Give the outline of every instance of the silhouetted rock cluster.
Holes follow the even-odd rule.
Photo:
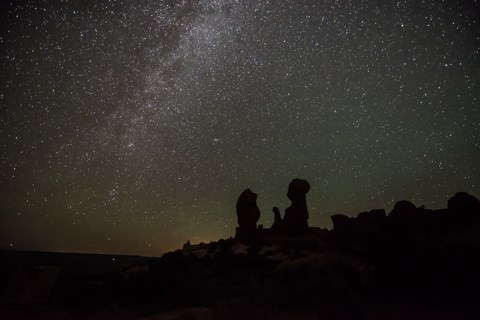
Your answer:
[[[288,195],[292,202],[283,219],[278,208],[273,209],[275,220],[271,229],[260,230],[256,228],[259,215],[255,194],[247,189],[240,197],[237,206],[240,226],[236,238],[198,245],[186,244],[182,250],[167,254],[149,264],[150,276],[145,282],[127,282],[128,288],[154,296],[165,305],[175,309],[198,306],[207,307],[217,319],[261,319],[276,318],[280,315],[287,318],[338,319],[391,319],[387,315],[395,315],[394,319],[416,319],[425,318],[448,319],[472,319],[477,304],[476,293],[480,284],[480,207],[477,198],[465,193],[458,193],[450,199],[447,209],[429,210],[404,200],[397,202],[388,215],[382,208],[359,213],[355,218],[340,214],[332,216],[334,228],[330,231],[309,227],[305,196],[309,189],[308,183],[294,180],[290,185]]]
[[[278,207],[273,207],[274,218],[274,222],[270,230],[279,233],[300,234],[305,233],[308,229],[308,223],[309,215],[306,200],[306,195],[310,189],[310,184],[305,180],[296,178],[291,181],[288,188],[287,196],[292,203],[285,211],[283,220]],[[237,229],[236,236],[243,239],[259,237],[264,226],[257,228],[256,224],[260,217],[260,212],[256,203],[257,195],[247,188],[238,198],[236,208],[239,226]]]
[[[283,219],[278,208],[273,208],[275,219],[271,229],[256,228],[260,213],[256,203],[257,195],[248,189],[238,198],[237,209],[239,224],[237,237],[210,243],[192,244],[188,241],[181,250],[168,253],[157,259],[141,260],[120,272],[100,273],[61,274],[57,285],[52,288],[52,303],[41,308],[50,312],[39,318],[50,319],[59,310],[66,312],[64,318],[117,319],[365,319],[478,319],[478,290],[480,282],[480,202],[473,196],[463,192],[455,194],[449,201],[446,209],[430,210],[405,200],[397,202],[388,214],[382,208],[359,213],[355,218],[340,214],[332,216],[333,230],[308,227],[308,214],[305,196],[309,189],[308,183],[294,180],[289,187],[288,196],[292,202]],[[0,319],[32,319],[23,305],[1,306]],[[78,270],[88,270],[88,266],[82,267]]]
[[[419,233],[431,235],[437,233],[447,232],[451,229],[464,226],[472,226],[477,225],[480,221],[480,201],[470,194],[463,192],[459,192],[448,200],[448,209],[443,209],[433,210],[422,207],[416,207],[412,202],[405,200],[396,202],[391,212],[387,215],[383,209],[369,211],[360,213],[356,218],[352,218],[339,214],[332,216],[333,228],[334,233],[352,236],[364,234],[378,234],[383,236],[387,233],[391,235],[400,235],[404,236],[412,234]]]

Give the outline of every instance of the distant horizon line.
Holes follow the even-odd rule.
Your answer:
[[[154,258],[157,256],[149,256],[138,254],[133,254],[111,253],[103,253],[83,251],[49,251],[37,249],[17,248],[9,247],[5,248],[0,246],[0,252],[15,252],[28,253],[61,254],[70,254],[89,255],[93,255],[114,256],[135,257]],[[161,253],[158,257],[159,257],[165,253]],[[165,252],[166,253],[169,251]]]

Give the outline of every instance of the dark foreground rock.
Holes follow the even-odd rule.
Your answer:
[[[120,271],[86,277],[81,281],[71,281],[60,274],[56,285],[52,287],[52,300],[34,305],[1,305],[0,318],[50,319],[79,318],[100,319],[359,319],[478,319],[478,290],[480,284],[480,230],[478,200],[470,195],[457,193],[449,202],[447,209],[429,210],[407,201],[398,202],[390,213],[377,209],[361,213],[355,218],[340,215],[332,216],[334,228],[330,230],[308,227],[300,233],[279,232],[273,229],[257,230],[250,239],[233,238],[207,244],[185,244],[183,249],[168,253],[159,258],[141,262]],[[282,219],[277,219],[279,229],[284,228]]]

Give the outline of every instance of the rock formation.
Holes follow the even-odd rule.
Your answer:
[[[412,202],[406,200],[402,200],[395,203],[394,207],[390,213],[389,212],[389,217],[395,219],[408,219],[415,215],[417,208]]]
[[[256,201],[258,195],[254,193],[249,189],[247,189],[242,192],[237,201],[236,205],[236,209],[238,220],[239,227],[238,230],[249,232],[247,231],[257,230],[257,223],[260,217],[260,211],[258,207]]]
[[[300,232],[308,229],[308,220],[309,216],[307,207],[306,202],[306,194],[310,189],[310,184],[305,180],[299,179],[295,179],[290,182],[288,190],[287,197],[291,200],[292,204],[285,210],[285,214],[284,219],[286,228],[293,232]]]
[[[451,219],[457,220],[459,224],[468,225],[473,222],[480,222],[480,201],[476,197],[469,194],[465,192],[457,192],[453,197],[448,200],[448,209],[451,213],[450,214],[454,213]]]
[[[401,242],[405,239],[411,239],[421,235],[430,237],[443,235],[458,227],[464,228],[466,225],[470,229],[478,228],[480,221],[480,202],[476,197],[464,192],[458,192],[453,197],[448,200],[448,209],[442,209],[432,210],[421,207],[417,207],[412,202],[404,200],[396,202],[393,209],[387,216],[384,210],[372,210],[368,212],[362,212],[356,217],[349,217],[342,214],[336,214],[331,217],[333,224],[333,234],[339,239],[345,240],[347,238],[354,242],[359,243],[365,240],[377,239],[385,242],[395,239]]]
[[[476,197],[469,194],[465,192],[457,192],[453,197],[448,200],[448,209],[451,210],[455,210],[463,212],[467,211],[476,211],[480,210],[480,202]]]
[[[271,228],[271,229],[276,231],[280,231],[284,230],[284,222],[282,218],[281,217],[280,211],[278,207],[273,207],[274,218],[274,222]]]
[[[351,225],[352,218],[349,217],[343,214],[334,214],[336,215],[332,215],[331,218],[333,225],[333,230],[338,231],[342,231],[342,232],[349,229]]]

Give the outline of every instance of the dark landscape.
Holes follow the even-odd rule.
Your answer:
[[[0,318],[5,319],[203,319],[477,319],[480,258],[480,200],[461,191],[450,198],[446,209],[429,210],[405,200],[397,202],[390,213],[377,209],[360,213],[354,218],[339,214],[332,216],[333,230],[309,227],[306,194],[310,187],[306,180],[294,179],[289,186],[288,196],[292,203],[282,218],[278,208],[274,208],[275,221],[271,228],[256,225],[261,213],[256,204],[256,194],[249,190],[244,191],[237,201],[238,228],[235,237],[208,243],[192,244],[188,241],[181,249],[164,254],[160,259],[131,256],[1,251],[1,296]]]

